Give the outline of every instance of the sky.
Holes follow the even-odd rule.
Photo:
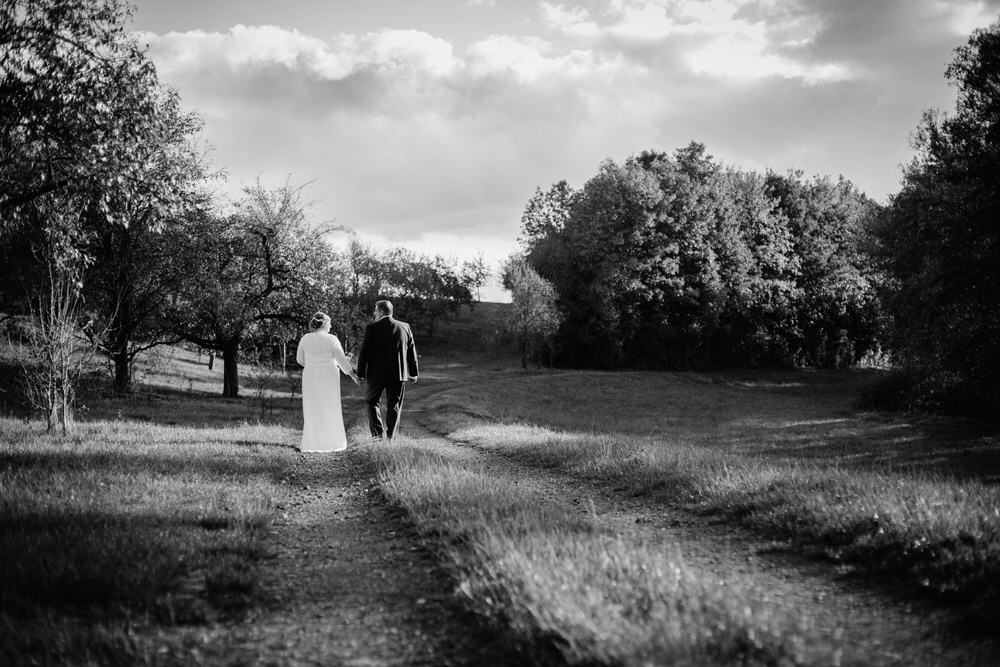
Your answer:
[[[901,167],[914,157],[909,138],[925,109],[954,110],[955,91],[944,78],[945,67],[973,31],[1000,19],[1000,0],[590,0],[572,3],[520,0],[130,0],[137,7],[131,24],[165,84],[178,90],[185,107],[204,119],[203,139],[235,198],[243,185],[301,186],[315,221],[337,221],[375,247],[398,246],[464,261],[481,256],[493,266],[516,250],[522,212],[533,193],[563,179],[580,189],[607,158],[620,162],[646,149],[671,153],[695,140],[724,165],[761,172],[800,170],[807,176],[843,176],[880,203],[900,188]],[[504,300],[496,286],[484,292],[483,300]]]

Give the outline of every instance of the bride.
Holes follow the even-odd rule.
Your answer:
[[[331,319],[325,313],[317,312],[309,323],[310,333],[305,334],[299,341],[296,356],[297,363],[304,367],[302,378],[302,397],[304,422],[300,452],[320,452],[343,451],[347,444],[345,429],[341,406],[339,370],[350,377],[357,384],[361,381],[353,370],[338,338],[330,333]]]

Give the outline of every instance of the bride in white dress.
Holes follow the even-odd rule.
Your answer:
[[[299,340],[296,357],[297,363],[304,367],[302,375],[302,398],[304,422],[300,452],[333,452],[346,450],[347,442],[341,404],[339,371],[349,375],[356,384],[360,382],[347,357],[338,338],[330,333],[331,320],[325,313],[317,312],[309,323],[310,331]]]

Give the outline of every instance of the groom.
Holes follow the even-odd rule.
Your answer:
[[[371,434],[374,439],[382,439],[383,431],[390,440],[394,438],[397,430],[406,381],[417,382],[418,368],[414,341],[409,325],[392,317],[393,307],[390,301],[380,300],[375,305],[375,321],[367,326],[357,358],[357,375],[367,380],[366,397],[367,413]],[[387,402],[386,427],[384,429],[380,411],[380,402],[384,391]]]

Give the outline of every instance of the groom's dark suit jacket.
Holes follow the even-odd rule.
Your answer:
[[[357,372],[360,377],[380,383],[398,381],[403,382],[418,377],[418,366],[413,337],[408,324],[394,319],[389,315],[367,326],[357,359]]]

